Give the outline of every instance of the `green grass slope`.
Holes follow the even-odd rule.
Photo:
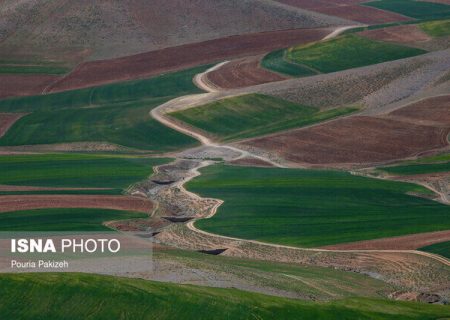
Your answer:
[[[384,171],[391,174],[398,175],[405,175],[426,174],[431,173],[450,172],[450,154],[447,153],[415,160],[409,161],[405,161],[397,165],[379,168],[379,170]]]
[[[45,209],[29,210],[1,213],[0,216],[0,231],[25,231],[42,232],[55,231],[59,232],[72,231],[81,231],[85,232],[92,231],[106,231],[111,229],[103,225],[104,222],[122,220],[148,218],[148,214],[134,212],[102,209],[85,209],[54,208],[50,209]]]
[[[0,139],[0,146],[29,145],[91,141],[108,142],[128,147],[159,152],[179,149],[197,144],[194,139],[179,133],[160,124],[149,115],[151,109],[175,97],[200,92],[198,88],[192,83],[192,77],[207,67],[200,67],[148,79],[124,82],[91,88],[38,96],[9,99],[0,101],[0,112],[32,112],[14,124],[10,130]]]
[[[419,250],[428,252],[440,255],[450,259],[450,241],[446,242],[438,243],[432,245],[420,248]]]
[[[283,74],[296,77],[307,76],[318,74],[318,72],[311,69],[305,66],[287,61],[285,58],[285,52],[287,52],[283,49],[272,52],[268,54],[262,59],[261,64],[266,69],[277,72]]]
[[[414,56],[427,52],[423,50],[385,42],[375,41],[352,34],[348,34],[330,40],[309,45],[289,48],[285,54],[287,60],[295,63],[302,64],[324,73],[328,73],[380,63]]]
[[[11,185],[20,185],[50,187],[107,188],[123,189],[136,182],[142,180],[151,175],[153,166],[167,162],[168,159],[149,158],[128,156],[110,155],[80,154],[36,154],[34,155],[13,155],[0,157],[0,184]]]
[[[317,319],[434,319],[450,317],[450,307],[442,306],[369,299],[350,299],[327,303],[311,303],[241,291],[234,289],[221,289],[160,283],[140,280],[81,274],[11,274],[0,276],[0,314],[6,319],[59,319],[161,319]]]
[[[217,165],[202,169],[202,175],[186,184],[188,189],[203,196],[218,198],[225,201],[214,217],[196,222],[198,228],[211,232],[228,236],[303,247],[314,247],[363,240],[450,229],[450,207],[427,199],[408,195],[407,192],[430,193],[427,189],[417,185],[360,177],[343,172],[288,169],[250,168]]]
[[[384,10],[390,11],[410,17],[421,20],[426,19],[436,19],[441,18],[450,17],[450,5],[446,5],[441,3],[436,3],[423,1],[407,0],[381,0],[365,3],[364,5],[373,7]]]
[[[221,100],[197,107],[171,113],[169,115],[190,125],[198,128],[222,140],[227,141],[253,137],[275,132],[304,126],[326,120],[350,113],[357,110],[356,108],[343,108],[321,111],[317,108],[299,105],[279,98],[258,94],[250,94]]]
[[[444,20],[440,21],[434,21],[426,22],[422,23],[419,25],[421,29],[429,35],[433,37],[438,37],[449,36],[450,34],[450,20]]]

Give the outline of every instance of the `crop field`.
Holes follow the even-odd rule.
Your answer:
[[[297,77],[305,76],[309,76],[313,75],[318,74],[318,71],[312,69],[300,64],[291,62],[286,60],[285,55],[286,50],[282,49],[282,50],[275,51],[268,54],[262,59],[261,65],[265,68],[279,73]]]
[[[433,37],[438,37],[449,36],[450,34],[450,20],[444,20],[442,21],[433,21],[425,22],[419,25],[421,29],[429,35]]]
[[[351,34],[349,34],[328,41],[315,43],[311,45],[294,47],[287,49],[285,56],[288,61],[305,65],[323,73],[328,73],[380,63],[414,56],[426,53],[426,51],[419,49],[407,47],[399,45],[371,40]]]
[[[450,259],[450,241],[446,242],[443,242],[424,247],[420,248],[420,250],[436,254],[443,256]]]
[[[421,20],[426,19],[434,19],[445,18],[450,16],[450,6],[442,3],[427,2],[423,1],[405,0],[379,0],[381,1],[376,1],[364,3],[365,6],[369,6],[384,10],[393,12],[410,17]]]
[[[278,131],[307,125],[333,118],[353,112],[358,108],[344,108],[321,111],[317,108],[299,105],[285,100],[269,96],[257,94],[252,94],[220,100],[206,105],[168,114],[177,119],[185,122],[223,140],[234,140],[258,136]]]
[[[0,97],[1,99],[9,97],[18,96],[34,95],[41,94],[43,90],[54,82],[61,78],[59,76],[53,75],[19,74],[0,74],[0,83],[2,84],[0,87]]]
[[[417,25],[399,25],[397,26],[391,26],[384,28],[380,28],[376,29],[368,30],[358,33],[360,35],[374,40],[401,43],[406,43],[404,44],[419,42],[427,41],[432,38],[427,34]]]
[[[284,298],[274,297],[232,289],[224,289],[172,284],[107,276],[80,274],[9,274],[0,276],[0,295],[5,297],[0,303],[0,313],[7,318],[34,319],[42,316],[49,320],[65,318],[69,313],[71,319],[117,319],[125,316],[129,319],[211,319],[211,314],[216,319],[247,319],[251,316],[260,319],[278,318],[283,319],[328,319],[332,318],[347,319],[423,319],[444,318],[450,316],[449,307],[405,302],[397,302],[379,299],[357,298],[341,300],[322,304],[316,304]]]
[[[143,219],[149,216],[144,213],[126,211],[99,209],[55,208],[45,208],[47,209],[28,210],[22,211],[6,212],[0,213],[0,231],[28,231],[32,232],[63,231],[106,231],[111,229],[103,225],[104,222],[131,219]]]
[[[94,142],[107,142],[117,144],[122,146],[158,152],[172,150],[195,145],[195,140],[163,126],[149,115],[151,109],[177,96],[200,92],[192,82],[192,77],[197,73],[202,71],[207,67],[199,67],[193,69],[148,79],[120,83],[86,89],[39,96],[16,98],[0,101],[0,112],[33,112],[15,123],[0,140],[0,145],[5,146],[46,144],[89,141]]]
[[[0,61],[0,74],[29,74],[52,75],[61,75],[65,74],[71,70],[63,66],[41,65],[29,65],[9,64],[5,64]]]
[[[445,152],[444,154],[428,157],[422,158],[417,160],[405,161],[399,164],[392,166],[382,167],[378,169],[395,175],[410,175],[423,174],[445,172],[450,172],[450,154]]]
[[[113,188],[122,189],[126,188],[131,184],[144,179],[151,175],[153,166],[167,162],[167,159],[162,159],[127,156],[71,154],[40,154],[38,155],[13,155],[0,157],[0,184],[9,185],[51,187],[108,188]]]
[[[372,179],[356,176],[343,172],[287,169],[249,168],[216,165],[201,170],[202,175],[187,184],[188,189],[203,196],[217,198],[225,201],[212,218],[196,221],[197,227],[206,231],[228,236],[303,247],[314,247],[348,242],[450,229],[450,208],[439,203],[405,194],[411,192],[430,194],[428,190],[420,186],[404,183]]]

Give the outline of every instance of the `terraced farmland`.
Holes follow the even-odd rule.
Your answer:
[[[405,194],[411,192],[430,194],[428,190],[420,186],[404,183],[372,179],[352,175],[345,172],[284,169],[247,168],[219,165],[202,169],[201,176],[188,183],[188,189],[203,196],[221,199],[225,201],[213,218],[196,221],[196,227],[210,232],[228,236],[296,246],[311,247],[418,233],[448,229],[450,225],[450,207],[427,199]]]
[[[0,313],[8,318],[33,319],[44,317],[49,320],[62,318],[70,314],[70,319],[84,319],[91,317],[98,319],[107,319],[125,317],[132,319],[174,319],[178,318],[189,319],[210,319],[212,314],[217,319],[247,319],[251,316],[262,319],[278,318],[283,319],[328,319],[332,318],[347,319],[429,319],[450,317],[449,307],[363,298],[346,299],[322,304],[314,304],[297,300],[268,296],[231,289],[221,289],[184,285],[168,284],[157,282],[83,274],[41,274],[37,276],[33,274],[0,275],[0,295],[6,298],[0,302]]]
[[[93,188],[109,188],[122,189],[126,188],[131,184],[144,179],[151,174],[153,166],[164,163],[168,159],[159,159],[142,157],[86,154],[38,154],[34,155],[13,155],[0,157],[0,184],[6,185],[27,186],[52,187]]]
[[[200,129],[217,138],[225,141],[234,140],[252,137],[297,127],[301,127],[354,112],[358,108],[352,107],[326,110],[322,111],[318,108],[299,105],[285,100],[269,96],[257,94],[248,94],[250,95],[239,96],[221,100],[205,105],[171,113],[169,115],[190,125]]]
[[[0,112],[32,112],[14,124],[0,140],[0,145],[5,146],[46,144],[77,142],[106,142],[128,147],[158,152],[172,150],[197,144],[192,138],[185,136],[162,125],[149,116],[149,110],[176,96],[201,92],[192,82],[192,77],[207,67],[199,67],[193,69],[148,79],[120,83],[87,89],[70,91],[61,93],[4,100],[0,102]]]
[[[8,212],[4,212],[0,214],[0,231],[31,231],[36,232],[59,231],[81,231],[85,232],[96,231],[106,231],[111,229],[102,224],[109,221],[133,219],[143,219],[149,216],[144,213],[126,211],[99,209],[55,208],[51,209],[43,209]]]
[[[376,1],[364,3],[365,6],[369,6],[384,10],[394,12],[406,16],[421,20],[426,19],[432,19],[445,18],[450,16],[450,6],[442,3],[428,2],[424,1],[404,0],[379,0],[381,1]]]
[[[354,68],[405,58],[422,54],[426,52],[424,50],[393,44],[371,40],[351,34],[348,34],[334,39],[305,46],[291,47],[285,51],[285,59],[290,62],[302,65],[322,73],[329,73]],[[281,64],[274,62],[275,67],[274,71],[284,71],[277,66]],[[266,62],[264,66],[272,67]]]

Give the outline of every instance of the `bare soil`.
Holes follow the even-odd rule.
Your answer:
[[[14,123],[26,114],[22,113],[0,113],[0,137],[2,137],[9,129]]]
[[[52,85],[49,91],[60,91],[92,86],[107,83],[151,76],[228,59],[265,53],[277,49],[291,46],[295,44],[319,40],[331,32],[331,29],[324,28],[322,29],[298,29],[250,34],[235,36],[175,47],[114,59],[89,62],[81,64],[62,80]]]
[[[62,77],[51,75],[20,75],[0,74],[0,98],[3,98],[15,96],[21,96],[41,94],[45,88],[56,81]]]
[[[231,161],[230,164],[241,166],[261,167],[273,167],[273,165],[260,159],[255,158],[251,158],[245,157],[247,158],[243,158]]]
[[[364,241],[352,242],[322,247],[323,249],[338,250],[413,250],[436,243],[450,241],[450,229],[445,231],[432,232],[426,233],[414,234],[405,236],[393,237]]]
[[[109,188],[65,188],[45,187],[27,186],[7,185],[0,185],[0,191],[55,191],[62,190],[60,191],[79,190],[109,190]]]
[[[261,56],[255,56],[236,60],[226,64],[220,68],[207,74],[206,77],[209,82],[215,87],[223,89],[233,89],[246,87],[266,83],[279,81],[287,79],[287,77],[271,72],[260,67]]]
[[[145,198],[141,198],[128,196],[91,195],[14,195],[0,196],[0,212],[6,212],[46,208],[97,208],[134,211],[146,213],[151,213],[153,209],[153,203]]]
[[[432,39],[416,25],[400,25],[402,26],[397,26],[386,28],[372,30],[368,30],[358,33],[358,34],[374,40],[387,41],[391,42],[404,43],[408,44],[409,43],[422,42],[427,41]]]
[[[446,128],[427,126],[385,118],[354,116],[303,129],[299,129],[285,133],[255,139],[243,142],[244,145],[274,152],[287,160],[295,163],[311,165],[340,165],[377,163],[409,157],[430,150],[441,148],[447,146],[447,136],[450,130]]]

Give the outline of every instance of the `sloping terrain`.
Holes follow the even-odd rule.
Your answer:
[[[2,55],[19,57],[26,56],[32,51],[34,55],[44,57],[50,52],[57,53],[63,51],[81,52],[87,48],[90,52],[89,59],[110,58],[129,55],[174,46],[248,33],[298,28],[314,28],[346,23],[345,20],[280,5],[275,2],[255,0],[219,0],[215,1],[203,0],[190,1],[172,0],[154,0],[150,2],[141,0],[114,0],[110,1],[90,0],[71,1],[67,0],[49,1],[17,0],[4,0],[0,8],[0,51]],[[65,60],[64,56],[60,55],[58,60]]]
[[[6,297],[0,304],[0,312],[7,318],[35,319],[41,315],[50,320],[64,318],[68,313],[72,319],[85,319],[89,317],[100,319],[122,318],[125,314],[130,319],[212,319],[247,319],[252,317],[260,319],[278,318],[283,319],[329,319],[333,317],[344,319],[421,319],[444,318],[450,315],[449,309],[444,306],[433,306],[411,303],[397,303],[385,300],[369,299],[349,299],[317,305],[290,299],[274,297],[231,289],[218,289],[184,285],[178,285],[104,276],[77,274],[48,274],[46,275],[1,275],[0,280],[0,294]]]
[[[431,39],[418,25],[402,25],[391,27],[364,31],[358,34],[374,40],[394,42],[401,43],[406,43],[404,44],[419,42],[427,41]]]

